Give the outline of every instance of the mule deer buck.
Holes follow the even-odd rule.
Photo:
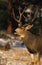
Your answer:
[[[32,32],[26,31],[33,27],[33,25],[29,25],[30,22],[32,23],[35,19],[38,13],[38,9],[37,5],[35,10],[34,8],[35,12],[33,17],[33,19],[31,15],[32,13],[32,9],[34,6],[30,4],[27,8],[26,6],[27,9],[24,8],[22,12],[21,11],[21,7],[18,8],[19,14],[19,19],[16,18],[14,10],[13,11],[13,17],[15,20],[16,21],[17,21],[19,28],[18,28],[14,31],[16,31],[16,34],[20,35],[21,38],[29,51],[31,56],[31,61],[32,63],[30,64],[34,64],[34,54],[37,53],[38,60],[37,65],[40,65],[40,54],[42,54],[42,36],[39,36],[38,34],[38,36],[31,33]],[[22,25],[22,21],[21,23],[22,15],[26,20],[27,18],[27,22],[29,22],[29,23],[24,25],[23,27]],[[30,17],[28,18],[29,17],[24,16],[24,12],[26,12],[30,13]]]
[[[40,36],[32,34],[31,32],[27,31],[28,30],[32,27],[34,26],[32,25],[26,25],[20,28],[18,28],[15,30],[18,35],[20,35],[21,38],[26,46],[28,50],[31,54],[30,53],[31,57],[31,60],[33,64],[34,62],[34,54],[37,54],[38,60],[37,65],[40,65],[40,56],[42,53],[42,36],[38,35]]]

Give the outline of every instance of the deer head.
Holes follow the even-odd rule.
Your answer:
[[[29,25],[28,23],[28,25],[26,24],[20,28],[18,28],[14,31],[16,31],[16,34],[20,35],[20,37],[24,38],[27,31],[28,30],[33,27],[33,25]]]
[[[35,19],[37,15],[38,11],[38,7],[36,6],[35,12],[33,18],[32,18],[31,14],[32,16],[32,9],[34,6],[30,4],[31,5],[29,5],[22,10],[22,7],[20,5],[17,10],[18,10],[19,16],[19,18],[16,18],[15,11],[15,9],[12,9],[12,13],[13,17],[18,24],[18,27],[20,27],[15,30],[17,34],[18,32],[18,35],[24,35],[25,32],[30,29],[33,25],[28,25],[34,22],[32,21],[36,20]],[[26,25],[22,26],[23,25],[22,22],[22,17],[25,19],[27,19],[27,23]],[[29,18],[24,15],[25,11],[26,12],[30,13],[30,15],[29,19],[28,19]]]

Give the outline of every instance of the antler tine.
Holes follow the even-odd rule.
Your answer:
[[[12,10],[13,12],[13,17],[18,24],[19,28],[21,26],[20,21],[20,17],[19,20],[17,19],[15,15],[14,10]]]
[[[19,23],[18,19],[16,19],[15,14],[13,9],[12,8],[13,13],[13,17],[15,20],[16,21]]]
[[[21,7],[19,5],[19,16],[20,14],[19,21],[19,27],[23,26],[22,25],[22,21],[21,23],[22,16],[24,12],[25,8],[21,13]]]
[[[39,9],[36,5],[36,10],[33,20],[32,18],[32,23],[34,21],[38,13],[38,9]]]

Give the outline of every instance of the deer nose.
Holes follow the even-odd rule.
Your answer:
[[[21,35],[17,34],[16,30],[14,33],[15,36],[19,36]]]

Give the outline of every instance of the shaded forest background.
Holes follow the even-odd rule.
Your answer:
[[[8,14],[7,9],[7,1],[5,0],[4,1],[0,0],[0,30],[5,28],[6,27],[6,23],[8,15],[7,12]]]
[[[14,27],[14,30],[17,26],[16,20],[15,22],[13,18],[11,18],[11,17],[8,13],[8,0],[0,0],[0,30],[6,30],[8,25],[8,19],[11,19],[12,25],[12,30]],[[15,23],[15,24],[14,25],[14,23]]]

